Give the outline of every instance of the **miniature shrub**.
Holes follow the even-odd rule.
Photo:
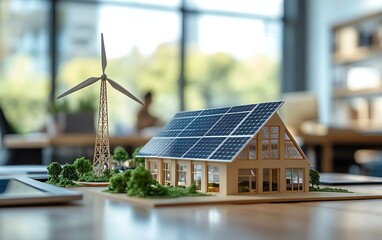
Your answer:
[[[134,163],[134,165],[139,167],[140,166],[144,166],[145,158],[140,158],[135,156],[138,154],[142,147],[139,147],[135,149],[132,155],[132,159]]]
[[[74,180],[74,181],[78,180],[79,177],[77,172],[76,169],[73,164],[70,164],[68,163],[64,165],[62,172],[62,178],[65,178],[69,180]]]
[[[198,189],[196,185],[190,185],[192,186],[188,187],[188,192],[191,194],[196,194],[197,193],[197,189]]]
[[[143,197],[148,196],[148,193],[150,189],[150,186],[153,182],[153,180],[150,172],[143,167],[137,167],[132,173],[130,178],[128,182],[128,189],[127,194],[130,196],[134,196]]]
[[[84,158],[86,157],[81,157],[76,159],[73,165],[74,165],[77,171],[80,176],[84,175],[86,173],[92,172],[92,164],[89,159]]]
[[[309,172],[309,187],[310,189],[314,189],[319,188],[320,182],[320,176],[318,171],[313,169],[310,169]]]
[[[114,168],[112,172],[112,175],[115,175],[120,173],[120,170],[116,168]]]
[[[126,180],[127,183],[130,179],[134,170],[133,169],[129,169],[125,171],[122,173],[122,174]]]
[[[112,175],[112,173],[110,169],[105,169],[102,176],[105,178],[109,179]]]
[[[112,157],[114,161],[115,160],[119,162],[124,162],[124,161],[128,160],[129,156],[127,152],[123,147],[119,146],[117,146],[114,150]]]
[[[80,175],[78,181],[86,182],[90,182],[94,181],[94,176],[92,172],[88,172],[86,173],[81,176]],[[89,181],[90,180],[92,181]]]
[[[152,180],[152,183],[148,186],[147,191],[147,196],[167,196],[169,194],[168,187],[162,185],[158,182],[156,180]]]
[[[119,174],[112,176],[109,181],[110,183],[109,189],[113,191],[113,192],[122,193],[126,193],[127,186],[127,182],[125,176],[124,178],[123,174]]]
[[[62,168],[60,164],[56,162],[52,162],[47,168],[49,176],[48,181],[49,182],[54,183],[58,183],[60,179],[60,175],[62,171]]]
[[[60,186],[64,186],[62,187],[69,186],[73,186],[77,185],[71,180],[66,178],[61,178],[58,183],[57,185]]]

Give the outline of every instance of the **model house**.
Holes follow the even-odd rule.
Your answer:
[[[201,191],[218,193],[224,195],[293,192],[302,192],[309,191],[309,171],[310,163],[276,112],[284,102],[282,101],[255,104],[184,112],[177,113],[167,125],[140,150],[138,157],[145,157],[145,167],[150,170],[153,177],[162,184],[169,184],[175,186],[196,184]]]

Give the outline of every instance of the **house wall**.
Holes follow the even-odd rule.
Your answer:
[[[303,191],[309,191],[309,170],[310,164],[305,155],[298,146],[288,131],[278,115],[274,114],[270,120],[268,120],[265,126],[269,127],[274,126],[279,126],[278,147],[278,153],[279,159],[262,159],[262,145],[263,133],[261,129],[254,139],[256,142],[256,159],[243,158],[242,152],[246,152],[246,155],[249,156],[249,144],[243,148],[234,161],[228,163],[224,162],[202,161],[197,161],[177,159],[146,159],[146,168],[150,170],[150,162],[156,163],[157,169],[156,178],[161,184],[165,184],[165,178],[164,171],[165,163],[171,163],[171,185],[178,186],[178,164],[185,164],[186,168],[186,186],[192,185],[193,181],[193,167],[195,163],[201,165],[201,179],[200,190],[204,192],[215,192],[216,187],[212,186],[208,186],[208,166],[219,166],[219,194],[224,195],[234,195],[239,193],[239,186],[238,173],[239,169],[255,169],[257,177],[256,186],[257,193],[263,193],[263,169],[278,169],[277,177],[278,187],[278,192],[286,192],[287,183],[286,182],[286,169],[303,169],[304,180]],[[290,140],[296,148],[299,153],[300,159],[285,159],[285,139],[284,137],[286,132],[290,135]],[[271,190],[271,183],[269,187]]]
[[[170,171],[171,169],[171,181],[170,185],[174,186],[178,186],[178,164],[185,164],[187,169],[186,180],[186,186],[191,186],[193,182],[193,164],[201,165],[201,183],[200,190],[204,192],[215,192],[211,186],[209,190],[208,181],[208,166],[215,166],[219,167],[219,194],[227,195],[227,167],[225,163],[214,162],[208,161],[195,161],[171,159],[159,159],[149,158],[145,160],[145,168],[150,170],[150,162],[156,164],[157,168],[156,174],[157,178],[156,180],[161,184],[165,184],[165,180],[164,167],[166,162],[171,164]]]
[[[261,130],[254,138],[257,144],[256,149],[257,159],[240,159],[241,154],[232,162],[227,164],[227,195],[238,194],[239,191],[238,186],[238,169],[256,169],[257,180],[256,185],[257,193],[263,193],[263,169],[278,169],[278,192],[287,192],[286,187],[287,187],[286,180],[286,169],[297,169],[302,168],[304,177],[303,187],[303,191],[309,191],[309,170],[310,164],[305,155],[299,147],[297,147],[303,159],[284,159],[285,145],[285,141],[284,137],[286,131],[291,136],[279,116],[276,113],[267,123],[265,126],[280,126],[279,133],[279,159],[262,159],[262,147],[261,140],[263,136]],[[298,146],[296,143],[292,137],[291,140],[295,146]],[[248,151],[249,146],[246,146],[242,151]]]

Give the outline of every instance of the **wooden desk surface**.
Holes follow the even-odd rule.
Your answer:
[[[155,208],[146,208],[113,201],[90,193],[84,193],[84,199],[69,205],[55,205],[45,206],[0,208],[0,239],[4,240],[23,239],[72,239],[90,240],[99,239],[158,239],[175,240],[216,239],[220,240],[229,239],[245,240],[250,239],[292,239],[296,240],[303,239],[337,239],[381,239],[382,200],[337,201],[327,202],[312,202],[273,204],[230,204]],[[366,186],[358,187],[365,191],[382,191],[382,186]]]
[[[21,148],[40,148],[51,147],[74,146],[94,146],[95,140],[95,134],[62,134],[51,136],[44,134],[34,134],[27,134],[23,135],[13,134],[7,135],[4,137],[4,141],[5,147],[14,149]],[[127,146],[138,147],[143,145],[151,138],[146,136],[140,135],[130,135],[126,136],[112,136],[109,138],[110,144],[114,146],[118,145]]]

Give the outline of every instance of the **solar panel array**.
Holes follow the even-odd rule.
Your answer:
[[[282,105],[283,101],[270,102],[229,107],[192,111],[179,112],[173,118],[162,130],[159,134],[151,139],[140,151],[137,156],[140,157],[163,158],[186,159],[197,160],[220,161],[232,161],[268,120]]]

